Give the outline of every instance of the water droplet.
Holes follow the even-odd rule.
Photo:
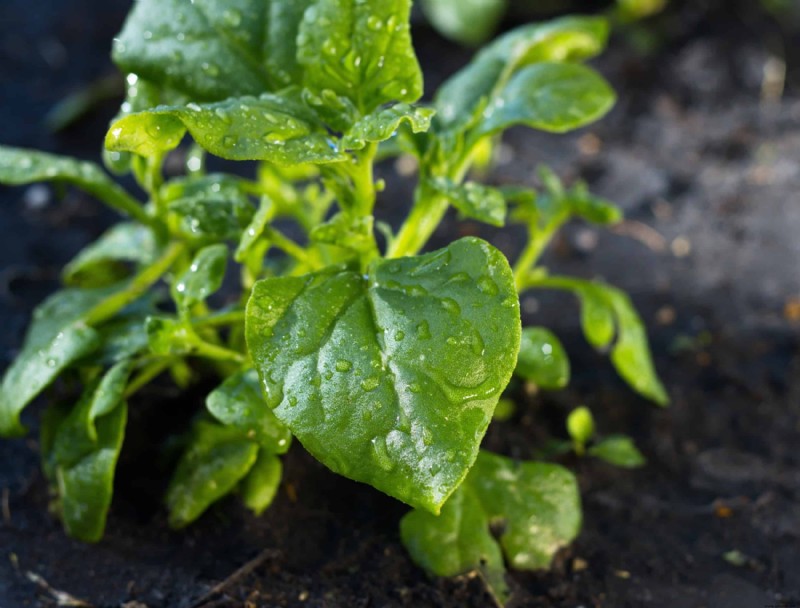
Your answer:
[[[384,26],[384,22],[378,17],[375,15],[373,15],[368,18],[367,23],[367,27],[373,31],[377,31],[381,30]]]
[[[238,27],[241,23],[242,19],[242,14],[237,10],[226,10],[223,14],[223,19],[226,25],[230,27],[234,28]]]
[[[431,334],[428,322],[423,320],[418,324],[416,328],[417,334],[418,339],[422,340],[426,340],[431,338]]]
[[[340,372],[346,372],[352,370],[352,362],[347,360],[342,359],[337,361],[335,365],[336,370]]]
[[[409,391],[416,394],[421,392],[421,386],[417,383],[410,383],[408,387]]]
[[[201,64],[201,68],[206,75],[213,77],[219,76],[219,68],[214,64],[205,62]]]
[[[382,437],[374,437],[371,442],[374,459],[380,468],[387,472],[391,471],[394,467],[394,463],[391,458],[388,452],[385,439]]]
[[[478,281],[478,286],[481,292],[485,294],[490,296],[494,296],[498,294],[499,290],[498,286],[491,278],[487,276],[482,276]]]
[[[293,407],[297,405],[298,401],[297,397],[293,396],[290,396],[288,399],[288,403],[290,407]]]
[[[455,315],[461,315],[461,309],[457,302],[450,298],[443,298],[441,301],[442,307],[447,311]]]
[[[46,361],[46,365],[51,368],[55,368],[58,364],[58,360],[54,358],[48,358]]]
[[[402,331],[398,330],[395,334],[395,340],[398,341],[402,341],[405,337],[405,333]]]
[[[376,376],[371,376],[361,381],[361,388],[366,392],[370,392],[378,388],[380,384],[380,377]]]

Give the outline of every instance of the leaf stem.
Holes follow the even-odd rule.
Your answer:
[[[266,238],[276,247],[297,261],[314,268],[314,261],[308,251],[294,241],[272,226],[266,226],[263,233]]]
[[[87,313],[83,320],[88,326],[97,325],[111,318],[128,305],[140,297],[171,268],[173,264],[184,251],[186,246],[182,243],[171,243],[161,257],[134,277],[126,288],[110,296],[99,303]]]

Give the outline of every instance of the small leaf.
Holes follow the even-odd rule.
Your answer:
[[[147,318],[145,322],[145,329],[150,352],[155,355],[165,357],[191,354],[197,338],[188,322],[181,320],[164,316],[153,316]]]
[[[125,116],[112,124],[106,138],[106,149],[134,153],[144,156],[161,154],[177,147],[188,130],[196,142],[210,153],[229,160],[263,160],[286,166],[308,163],[324,163],[339,162],[346,159],[320,122],[296,95],[263,94],[259,97],[232,98],[221,102],[200,105],[192,103],[186,106],[162,106],[156,109]]]
[[[333,245],[357,252],[367,251],[375,246],[373,231],[374,218],[370,216],[353,218],[349,215],[341,213],[336,215],[328,221],[315,227],[310,234],[311,241]]]
[[[72,536],[88,542],[99,541],[104,531],[107,513],[112,500],[114,473],[122,444],[127,416],[127,406],[122,399],[130,370],[129,364],[125,363],[114,367],[100,380],[90,384],[77,406],[51,430],[51,446],[46,446],[44,451],[51,463],[50,470],[57,481],[60,511],[67,532]]]
[[[152,221],[141,205],[108,177],[99,166],[93,163],[36,151],[0,146],[0,184],[11,185],[21,185],[38,182],[54,181],[67,183],[76,186],[104,202],[121,213],[128,215],[148,225]]]
[[[540,24],[532,24],[518,28],[499,38],[482,50],[473,61],[446,82],[438,91],[435,101],[437,112],[435,127],[437,131],[462,131],[480,120],[482,111],[503,88],[512,76],[526,66],[545,61],[581,61],[595,56],[604,48],[608,34],[608,24],[604,19],[593,17],[567,17]]]
[[[257,515],[261,515],[272,503],[278,491],[282,475],[282,464],[279,458],[263,450],[259,452],[258,458],[250,471],[242,482],[242,498],[245,505]]]
[[[466,480],[447,502],[438,517],[420,510],[411,511],[400,522],[401,538],[415,562],[438,576],[452,576],[476,569],[483,569],[488,588],[502,605],[508,598],[508,589],[503,578],[504,571],[500,548],[511,566],[518,569],[531,570],[547,568],[556,552],[576,537],[581,527],[581,511],[578,487],[573,473],[557,465],[535,462],[517,463],[507,458],[481,451]],[[491,524],[499,521],[504,522],[504,531],[496,541],[490,533]]]
[[[342,140],[343,149],[354,150],[359,150],[363,148],[370,142],[382,142],[390,139],[403,124],[407,124],[412,133],[426,132],[429,128],[435,112],[433,109],[399,103],[391,107],[382,109],[366,116],[353,125]]]
[[[180,461],[167,491],[166,501],[169,512],[169,524],[175,528],[184,527],[195,520],[212,504],[233,490],[236,486],[249,472],[255,463],[258,455],[258,448],[257,444],[241,437],[239,430],[199,420],[195,425],[190,441]]]
[[[196,254],[190,266],[173,284],[173,298],[181,310],[187,311],[196,304],[204,301],[221,287],[225,274],[229,249],[224,245],[218,244],[203,248]]]
[[[515,373],[545,390],[559,390],[568,385],[570,374],[570,366],[568,356],[559,339],[550,331],[541,327],[529,327],[523,329],[519,356]]]
[[[488,105],[483,113],[483,119],[477,126],[476,133],[481,136],[498,133],[516,125],[524,125],[549,132],[562,133],[584,126],[600,118],[610,110],[616,99],[614,91],[603,78],[590,68],[577,64],[555,63],[539,63],[520,70]]]
[[[502,192],[497,189],[473,182],[467,182],[463,184],[456,184],[449,180],[441,178],[429,180],[429,185],[437,192],[445,196],[454,207],[466,217],[499,227],[504,226],[507,212],[506,202]]]
[[[584,447],[591,439],[594,435],[595,429],[594,420],[590,410],[584,406],[580,406],[571,412],[567,419],[567,430],[576,447],[576,451],[580,454],[584,452]]]
[[[331,90],[342,96],[350,98],[363,115],[370,114],[383,104],[399,101],[413,103],[421,97],[423,90],[422,73],[412,45],[409,24],[411,0],[319,0],[305,12],[298,39],[298,60],[305,69],[305,86],[316,92]]]
[[[253,251],[261,240],[264,230],[276,213],[275,205],[269,197],[264,196],[255,215],[243,232],[240,240],[234,255],[234,260],[240,264],[246,262]]]
[[[246,334],[249,351],[260,376],[269,407],[315,457],[337,473],[367,483],[403,501],[435,512],[463,479],[471,465],[501,393],[510,379],[519,346],[520,321],[518,299],[508,263],[502,254],[482,240],[466,238],[428,255],[375,262],[366,279],[361,273],[334,267],[312,275],[263,280],[255,285],[246,313]]]
[[[208,411],[222,424],[239,430],[243,436],[256,442],[271,454],[282,454],[288,451],[291,441],[291,434],[287,427],[278,420],[269,408],[262,395],[258,375],[254,369],[232,375],[207,397],[206,404]]]
[[[97,240],[81,251],[63,270],[63,279],[66,284],[83,287],[103,287],[118,282],[132,274],[125,263],[146,265],[153,262],[157,256],[157,248],[153,233],[149,228],[133,223],[120,223],[110,229]]]
[[[456,2],[452,0],[423,0],[422,7],[431,23],[445,36],[460,43],[470,45],[477,45],[488,39],[494,32],[498,26],[508,6],[508,0],[460,0]]]
[[[608,437],[599,441],[588,449],[589,455],[598,458],[618,467],[627,468],[638,468],[644,466],[646,462],[645,458],[637,448],[630,437],[620,435]]]

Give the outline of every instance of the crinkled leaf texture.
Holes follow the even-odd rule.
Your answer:
[[[403,518],[400,525],[401,537],[413,560],[437,576],[452,576],[476,569],[482,572],[490,590],[502,605],[510,594],[504,580],[505,571],[501,549],[511,567],[526,570],[548,568],[556,552],[576,537],[582,524],[579,490],[574,475],[559,465],[537,462],[517,462],[482,450],[467,478],[444,506],[439,517],[420,510],[412,511]],[[492,536],[490,525],[503,521],[503,531],[497,540]]]
[[[367,276],[344,268],[333,268],[307,276],[262,280],[255,286],[246,312],[246,338],[269,405],[278,417],[317,459],[341,475],[366,483],[413,506],[436,512],[468,473],[499,398],[515,366],[520,337],[519,303],[506,257],[483,241],[468,237],[432,254],[375,262]]]

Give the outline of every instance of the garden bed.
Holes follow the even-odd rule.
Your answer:
[[[563,437],[563,415],[581,402],[593,409],[601,433],[629,432],[648,458],[649,466],[633,473],[593,462],[575,462],[584,497],[585,526],[579,540],[557,557],[552,573],[512,573],[513,606],[710,606],[751,608],[800,600],[800,321],[800,204],[800,97],[790,81],[781,100],[764,99],[763,77],[773,32],[731,17],[688,29],[650,58],[637,58],[620,39],[598,65],[620,93],[620,103],[611,116],[592,129],[565,137],[518,132],[509,136],[494,181],[530,181],[537,163],[548,162],[565,178],[585,177],[596,192],[622,204],[628,220],[612,234],[574,224],[549,254],[552,269],[586,277],[600,276],[629,291],[649,326],[656,363],[674,403],[660,411],[633,395],[617,378],[607,359],[588,348],[578,326],[577,305],[567,296],[529,294],[522,299],[526,319],[555,329],[572,357],[574,376],[569,390],[540,396],[517,391],[520,404],[512,420],[492,426],[484,445],[495,452],[530,459],[549,437]],[[0,607],[53,606],[60,590],[95,606],[246,606],[488,606],[490,601],[477,577],[431,581],[410,561],[398,538],[397,523],[406,507],[372,489],[334,476],[296,445],[286,459],[285,481],[274,506],[259,519],[227,499],[184,532],[169,531],[161,501],[169,469],[162,466],[161,452],[169,424],[154,434],[146,422],[156,410],[178,429],[202,398],[201,392],[179,397],[166,384],[142,392],[134,401],[106,538],[96,547],[70,540],[47,511],[47,486],[39,470],[36,441],[0,441]],[[92,158],[114,108],[113,102],[58,136],[49,135],[40,120],[53,104],[84,83],[113,73],[106,53],[129,2],[41,1],[37,17],[18,0],[7,0],[0,9],[2,66],[3,142]],[[59,203],[48,189],[34,187],[23,190],[0,189],[0,323],[0,368],[10,363],[33,305],[56,286],[59,268],[113,219],[98,204],[72,191]],[[423,66],[436,64],[428,89],[468,57],[421,28],[416,41]],[[516,247],[515,235],[475,227],[510,255]],[[386,200],[387,216],[396,217],[405,200]]]

